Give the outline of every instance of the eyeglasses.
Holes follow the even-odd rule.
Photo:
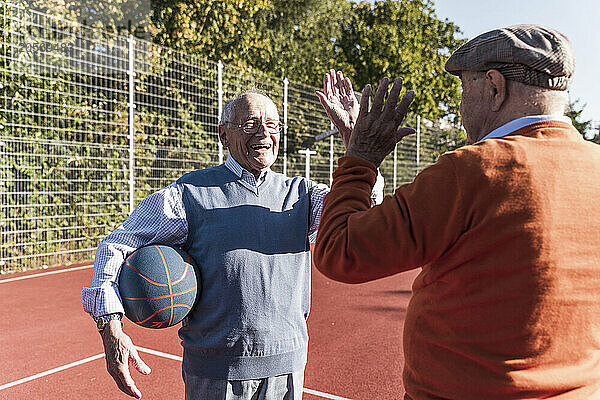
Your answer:
[[[241,124],[238,124],[231,122],[230,123],[239,128],[241,128],[244,133],[251,135],[255,135],[263,124],[262,120],[258,119],[250,119]],[[270,120],[264,121],[265,130],[270,133],[279,133],[281,129],[281,125],[280,121]]]

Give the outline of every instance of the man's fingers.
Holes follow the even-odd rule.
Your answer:
[[[346,88],[344,82],[344,77],[342,71],[337,71],[337,75],[336,84],[340,95],[347,95],[346,90]]]
[[[333,111],[334,107],[333,103],[331,103],[323,92],[317,91],[315,93],[317,96],[319,100],[327,115],[331,118]]]
[[[130,352],[130,358],[134,366],[138,371],[139,372],[145,375],[146,375],[150,374],[151,370],[149,366],[143,361],[139,355],[137,349]]]
[[[403,79],[398,77],[394,82],[391,90],[384,107],[383,114],[386,117],[390,119],[395,119],[395,110],[399,95],[402,87]]]
[[[323,79],[323,91],[325,95],[327,97],[331,95],[331,88],[330,77],[329,73],[325,73]]]
[[[329,91],[328,96],[334,96],[336,91],[336,87],[335,83],[336,79],[336,72],[334,69],[330,69],[328,79],[328,87]]]
[[[387,90],[389,83],[389,77],[384,77],[381,81],[379,86],[375,94],[372,107],[370,112],[376,117],[381,113],[385,94]]]
[[[347,77],[343,80],[346,91],[349,96],[353,94],[353,90],[351,82],[349,78]]]
[[[371,85],[367,84],[363,90],[360,102],[359,115],[359,119],[364,116],[368,113],[368,109],[369,99],[371,91]]]
[[[141,393],[135,386],[131,387],[128,386],[123,383],[117,381],[117,385],[120,390],[124,393],[132,397],[139,399],[141,399]]]
[[[102,338],[105,351],[105,355],[108,371],[121,391],[132,397],[141,398],[141,392],[137,389],[129,371],[129,361],[131,360],[137,370],[144,374],[150,373],[150,369],[141,359],[137,351],[130,338],[119,328],[110,327],[105,329],[102,334]]]
[[[335,97],[339,97],[341,94],[339,80],[338,75],[336,71],[332,69],[330,73],[331,73],[332,87],[332,92]]]
[[[404,95],[401,101],[398,105],[395,110],[396,114],[395,118],[398,123],[399,124],[405,117],[408,111],[408,109],[415,97],[415,92],[411,90]]]
[[[416,132],[415,129],[407,127],[400,127],[396,132],[396,142],[400,141],[402,139],[406,136],[417,133]]]
[[[141,397],[141,393],[137,388],[130,374],[128,369],[123,369],[122,372],[122,379],[121,381],[126,391],[123,391],[133,397],[140,399]]]
[[[329,109],[333,108],[333,104],[329,101],[325,93],[319,91],[315,91],[315,93],[319,99],[322,105],[325,109],[327,111],[329,111]]]
[[[141,398],[141,392],[137,388],[132,378],[131,378],[127,364],[120,364],[119,366],[113,369],[109,369],[109,373],[113,378],[119,389],[126,394],[133,397]]]
[[[325,106],[323,103],[325,102],[327,104],[331,104],[328,99],[326,94],[320,91],[315,91],[315,93],[323,105]]]

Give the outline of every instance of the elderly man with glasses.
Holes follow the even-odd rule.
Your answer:
[[[261,93],[250,91],[237,96],[225,105],[219,126],[220,141],[230,151],[226,162],[218,166],[188,173],[171,185],[145,198],[124,223],[100,243],[95,260],[92,287],[83,289],[83,308],[100,322],[99,327],[105,349],[108,369],[120,389],[132,397],[142,397],[127,368],[130,360],[140,373],[148,374],[151,370],[139,357],[131,340],[123,331],[119,320],[124,310],[118,296],[117,276],[124,259],[137,248],[155,243],[181,247],[197,261],[202,279],[201,297],[179,331],[183,347],[183,372],[186,399],[221,400],[243,399],[298,400],[302,397],[308,338],[306,323],[310,299],[310,242],[314,242],[319,222],[323,198],[330,188],[300,177],[290,178],[270,170],[277,157],[281,125],[277,109],[273,101]],[[358,112],[358,104],[354,95],[343,97],[344,87],[333,87],[333,72],[325,78],[326,86],[321,100],[328,103],[327,112],[346,142]]]

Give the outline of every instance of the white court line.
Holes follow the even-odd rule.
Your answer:
[[[70,368],[98,359],[104,356],[104,352],[97,355],[59,367],[24,378],[1,385],[0,390],[5,389],[20,384]],[[93,265],[85,265],[66,269],[35,274],[1,280],[0,279],[0,284],[32,278],[79,270],[93,267]],[[142,347],[136,346],[139,351],[165,358],[182,362],[182,357]],[[311,389],[304,388],[303,392],[313,395],[328,399],[337,400],[352,400],[347,398],[342,397],[326,393]]]
[[[0,390],[6,389],[11,387],[55,373],[64,370],[104,357],[104,353],[93,356],[43,372],[24,378],[1,385]],[[138,346],[136,347],[139,351],[177,361],[182,361],[182,357],[146,348]],[[352,400],[347,398],[346,398],[318,391],[305,388],[302,390],[306,393],[328,399],[337,400]]]
[[[32,278],[49,275],[78,270],[89,268],[93,267],[93,265],[85,265],[83,266],[75,267],[71,268],[53,271],[46,272],[18,277],[0,280],[0,284],[5,283]]]
[[[144,352],[158,356],[178,361],[182,362],[181,361],[183,360],[181,356],[172,355],[170,354],[146,348],[138,346],[135,347],[139,350],[139,351]]]
[[[68,364],[40,373],[24,378],[11,382],[4,384],[0,386],[0,390],[1,390],[20,384],[43,377],[54,373],[86,363],[100,358],[104,357],[104,353],[103,353]]]
[[[154,355],[163,357],[182,362],[182,357],[180,356],[173,355],[150,349],[142,347],[136,346],[139,351]],[[321,397],[334,400],[352,400],[347,398],[346,398],[326,393],[310,389],[304,388],[303,392],[310,394]]]
[[[325,398],[329,399],[338,400],[351,400],[351,399],[334,395],[310,389],[305,388],[303,389],[304,393],[305,393]]]

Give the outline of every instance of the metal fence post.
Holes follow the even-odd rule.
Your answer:
[[[129,84],[129,98],[128,104],[129,118],[128,122],[129,134],[129,214],[133,212],[135,205],[135,120],[134,116],[135,104],[135,56],[134,52],[135,48],[135,41],[134,37],[131,33],[128,38],[129,66],[128,70]]]
[[[4,186],[5,176],[3,173],[0,177],[0,198],[3,202],[0,202],[0,238],[4,239],[3,230],[5,214],[4,211]],[[9,30],[9,24],[7,21],[7,4],[3,2],[3,13],[2,26],[3,30],[2,39],[3,44],[8,43],[7,39]],[[0,273],[2,273],[6,263],[4,246],[0,246]],[[10,67],[6,66],[3,70],[2,82],[8,82],[6,77],[7,71]],[[8,99],[4,96],[2,107],[9,110],[8,103]],[[0,153],[4,152],[5,143],[0,138]],[[6,46],[4,46],[4,52],[0,55],[3,59],[7,58]],[[0,131],[4,129],[4,125],[0,124]],[[8,114],[10,122],[12,122],[11,114]],[[4,89],[1,86],[0,89]]]
[[[333,182],[333,178],[332,173],[333,175],[334,161],[334,135],[330,135],[329,140],[330,148],[330,152],[329,150],[330,157],[329,161],[330,165],[329,184],[331,188]],[[334,127],[333,123],[330,123],[330,129],[334,129]]]
[[[298,153],[303,154],[304,154],[306,158],[305,165],[305,177],[306,179],[310,179],[310,156],[316,154],[317,154],[317,152],[309,149],[310,148],[307,148],[303,150],[299,150]]]
[[[288,150],[287,146],[288,122],[288,88],[289,82],[287,78],[284,78],[283,83],[284,84],[283,91],[283,135],[283,176],[287,175],[287,156]]]
[[[223,93],[224,95],[222,78],[223,74],[223,64],[221,60],[219,60],[217,65],[218,67],[218,87],[217,91],[218,97],[218,122],[219,124],[221,119],[223,108]],[[223,163],[223,146],[221,142],[219,137],[217,137],[218,147],[218,153],[219,165]]]
[[[419,172],[420,158],[420,134],[421,128],[420,130],[421,124],[421,117],[417,115],[417,123],[416,144],[416,174],[420,173]]]

